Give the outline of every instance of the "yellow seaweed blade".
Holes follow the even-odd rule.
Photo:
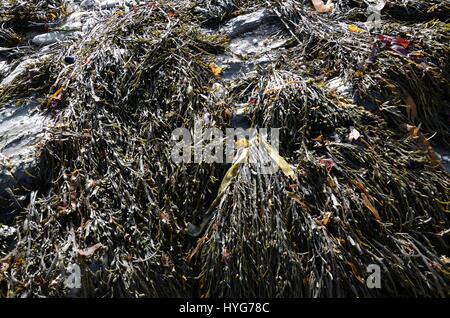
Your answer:
[[[218,79],[222,73],[223,69],[215,64],[216,63],[212,63],[209,65],[211,73],[213,74],[216,79]]]
[[[348,31],[354,33],[361,33],[362,31],[362,29],[361,29],[357,26],[353,24],[350,24],[348,27]]]
[[[261,140],[264,145],[268,151],[270,156],[277,164],[285,175],[293,180],[296,180],[295,172],[294,171],[290,166],[286,160],[281,156],[279,154],[275,149],[264,140],[261,137]]]
[[[223,180],[219,189],[219,192],[218,197],[221,197],[229,186],[234,178],[236,176],[240,166],[242,164],[248,159],[249,152],[249,148],[244,148],[241,154],[240,155],[227,172]]]

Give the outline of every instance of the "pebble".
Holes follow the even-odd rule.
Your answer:
[[[71,56],[67,56],[64,58],[64,62],[67,64],[74,64],[76,60],[75,57]]]
[[[32,39],[32,43],[39,46],[52,44],[65,39],[66,38],[66,34],[62,32],[56,31],[54,32],[53,32],[42,34],[36,36]]]

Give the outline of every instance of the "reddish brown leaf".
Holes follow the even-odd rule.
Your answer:
[[[363,200],[364,205],[365,205],[377,220],[381,221],[380,215],[376,209],[370,201],[370,200],[366,194],[365,193],[361,193],[361,196]]]
[[[332,213],[330,212],[326,212],[322,220],[322,224],[326,226],[330,221],[330,218]]]
[[[413,98],[409,93],[405,92],[405,94],[404,101],[407,107],[406,109],[408,118],[410,121],[414,122],[417,116],[417,106]]]

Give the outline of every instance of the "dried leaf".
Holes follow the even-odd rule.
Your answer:
[[[212,74],[213,74],[216,79],[220,78],[220,76],[222,73],[223,69],[215,64],[216,63],[212,63],[208,66],[210,66],[210,70]]]
[[[364,31],[357,26],[353,24],[350,24],[348,27],[348,31],[354,33],[360,33]]]
[[[318,142],[322,142],[323,140],[323,135],[322,134],[318,136],[317,137],[312,139],[313,140]]]
[[[208,236],[206,235],[197,240],[197,244],[195,248],[192,251],[186,258],[187,263],[188,262],[191,262],[194,257],[197,253],[208,240]]]
[[[223,248],[222,255],[222,261],[225,263],[229,261],[231,255],[227,248]]]
[[[426,151],[430,159],[431,163],[434,167],[441,168],[442,168],[442,162],[440,158],[435,152],[431,144],[425,136],[420,132],[420,128],[413,125],[406,125],[409,134],[409,138],[414,139],[421,148],[425,151]]]
[[[162,266],[166,267],[170,267],[171,265],[171,260],[170,256],[164,253],[162,253],[161,258],[161,262]]]
[[[336,163],[331,159],[322,159],[319,161],[320,165],[324,166],[326,168],[327,172],[331,172],[331,171],[335,166],[336,168]]]
[[[15,265],[18,267],[23,266],[25,263],[25,259],[22,257],[17,257],[15,260]]]
[[[350,265],[352,272],[355,277],[360,283],[364,283],[364,280],[358,272],[357,269],[355,265],[349,262],[348,264]]]
[[[355,77],[360,78],[362,78],[364,75],[365,74],[361,71],[356,71],[355,73]]]
[[[78,253],[80,256],[88,258],[93,256],[96,252],[102,248],[103,248],[103,245],[100,243],[98,243],[88,248],[79,250],[78,249]]]
[[[322,224],[325,226],[330,222],[330,218],[332,213],[330,212],[326,212],[322,220]]]
[[[365,205],[377,220],[381,221],[380,215],[379,214],[375,207],[373,206],[368,197],[365,193],[361,193],[361,196],[363,200],[364,205]]]
[[[354,181],[352,182],[362,193],[366,193],[364,194],[369,195],[367,190],[363,184],[359,182]]]
[[[303,208],[307,209],[307,205],[304,202],[302,198],[297,194],[292,192],[287,192],[287,196],[290,198],[299,205]]]
[[[58,16],[54,13],[56,12],[50,12],[49,17],[50,15],[50,19],[51,21],[55,21],[57,17]]]
[[[58,89],[54,94],[50,96],[47,102],[47,107],[51,105],[54,101],[60,100],[62,95],[63,89],[63,87],[62,87]]]

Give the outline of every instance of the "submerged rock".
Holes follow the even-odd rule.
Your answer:
[[[220,32],[226,32],[223,30],[229,30],[233,36],[229,43],[229,50],[225,53],[216,57],[217,64],[223,67],[222,80],[228,80],[238,78],[243,74],[247,74],[254,71],[258,65],[263,67],[278,58],[288,40],[272,36],[282,30],[282,25],[275,20],[269,19],[267,20],[263,17],[269,16],[270,13],[257,13],[256,16],[253,13],[251,15],[254,19],[252,23],[252,18],[249,19],[250,23],[246,26],[238,26],[238,22],[227,24]],[[255,18],[258,17],[262,19],[259,23],[253,22],[259,19]],[[230,21],[241,21],[241,19],[237,18]],[[230,29],[226,28],[233,27]]]
[[[242,15],[230,20],[220,31],[225,34],[230,38],[234,38],[244,33],[254,30],[260,26],[276,20],[276,16],[270,10],[266,9],[262,9],[248,14]]]
[[[44,34],[40,34],[36,36],[32,39],[33,44],[34,44],[39,46],[52,44],[63,40],[67,37],[68,33],[66,32],[55,31],[55,32],[46,33]]]

